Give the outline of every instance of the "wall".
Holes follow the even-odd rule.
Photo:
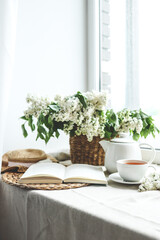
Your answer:
[[[4,152],[15,149],[24,148],[40,148],[46,151],[53,151],[62,149],[69,147],[68,140],[68,136],[61,134],[59,139],[52,139],[46,147],[45,143],[41,140],[35,141],[36,135],[31,132],[25,140],[22,134],[21,127],[22,122],[19,118],[27,106],[25,99],[28,93],[52,98],[57,94],[61,94],[65,95],[72,94],[79,90],[82,91],[86,91],[87,85],[87,27],[87,1],[83,0],[21,0],[19,3],[17,32],[14,73],[11,89],[11,94],[9,104],[9,109],[6,124],[4,144]]]

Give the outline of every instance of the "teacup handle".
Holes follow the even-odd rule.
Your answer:
[[[150,144],[144,143],[140,143],[139,146],[145,145],[150,147],[152,151],[152,156],[148,163],[149,164],[151,164],[152,163],[154,159],[156,154],[155,150]]]

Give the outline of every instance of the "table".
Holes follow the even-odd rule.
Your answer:
[[[113,182],[109,180],[107,186],[99,186],[93,185],[75,189],[65,190],[44,191],[40,190],[26,190],[13,186],[8,185],[0,180],[0,240],[7,240],[80,240],[142,240],[146,239],[151,240],[156,239],[160,239],[160,191],[137,192],[138,185],[125,185]]]

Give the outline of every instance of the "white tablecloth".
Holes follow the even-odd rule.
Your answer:
[[[6,184],[0,181],[0,240],[52,240],[102,240],[106,239],[113,240],[123,240],[160,239],[160,191],[137,192],[138,185],[124,185],[110,181],[108,182],[108,186],[97,186],[93,185],[76,189],[66,190],[43,191],[39,190],[26,190]]]

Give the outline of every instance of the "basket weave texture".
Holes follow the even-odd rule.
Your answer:
[[[23,173],[19,173],[7,172],[3,174],[2,175],[2,181],[13,186],[16,186],[21,188],[31,190],[29,189],[46,190],[60,190],[76,188],[82,187],[90,185],[91,184],[85,183],[71,183],[53,184],[27,184],[19,183],[19,180]]]
[[[100,140],[103,140],[99,137],[94,137],[92,141],[90,142],[88,141],[86,136],[80,135],[82,136],[76,136],[70,137],[70,151],[71,159],[72,163],[77,163],[95,165],[104,165],[104,159],[105,155],[104,151],[99,143]]]

